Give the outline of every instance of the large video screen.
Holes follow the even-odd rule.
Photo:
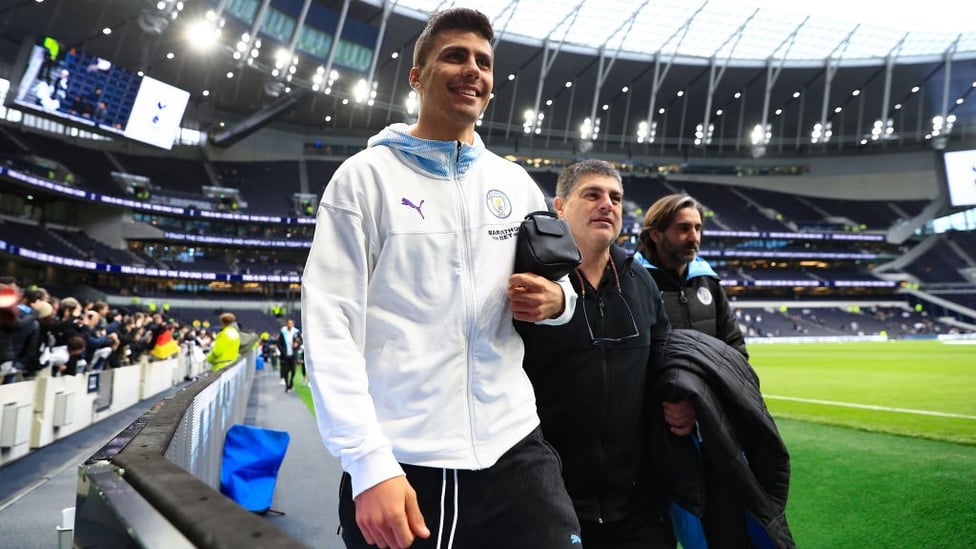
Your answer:
[[[189,92],[148,77],[142,77],[107,60],[68,48],[53,38],[45,37],[28,44],[20,80],[15,90],[8,95],[8,105],[60,120],[66,123],[124,137],[166,149],[171,149],[189,99]]]
[[[955,206],[976,206],[976,150],[965,150],[961,151],[944,152],[944,158],[950,205]]]

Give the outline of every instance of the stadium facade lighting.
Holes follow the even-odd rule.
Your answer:
[[[361,104],[365,102],[369,97],[369,85],[365,79],[359,79],[355,85],[353,91],[353,96],[354,100],[357,104]]]
[[[144,0],[144,6],[137,18],[138,25],[145,33],[160,35],[164,32],[170,23],[178,18],[184,6],[183,2],[174,0]]]
[[[820,143],[825,143],[829,142],[832,136],[832,123],[828,122],[824,125],[818,122],[814,126],[811,132],[811,143],[815,144]]]
[[[703,123],[696,124],[696,129],[694,135],[695,137],[694,142],[695,146],[702,146],[711,144],[714,130],[714,124],[709,123],[706,131]]]
[[[414,116],[417,112],[418,106],[418,99],[416,91],[411,90],[407,95],[405,102],[405,107],[408,115]]]
[[[885,121],[879,119],[874,121],[870,136],[870,141],[876,141],[884,139],[890,139],[894,137],[893,119],[889,118]]]
[[[764,130],[762,124],[756,124],[750,133],[750,141],[753,146],[765,146],[770,142],[772,133],[772,125],[767,123]]]
[[[599,137],[601,119],[598,116],[595,120],[588,117],[586,117],[581,125],[579,129],[580,133],[580,137],[582,141],[594,141]]]
[[[956,114],[950,114],[946,116],[938,115],[932,118],[932,128],[931,135],[934,137],[950,133],[956,121]]]
[[[649,121],[642,121],[638,124],[637,133],[637,142],[641,144],[646,143],[653,143],[656,138],[657,122],[655,121],[647,122]]]
[[[192,22],[186,28],[185,35],[191,48],[198,51],[207,51],[213,48],[218,41],[221,30],[217,28],[212,20],[206,18],[202,18]]]

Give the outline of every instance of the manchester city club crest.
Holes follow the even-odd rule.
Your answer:
[[[696,295],[699,301],[704,305],[711,305],[713,301],[713,297],[711,293],[707,287],[701,287],[697,289]]]
[[[486,200],[488,208],[494,216],[500,219],[504,219],[510,216],[512,209],[511,201],[506,194],[498,190],[491,190],[487,193]]]

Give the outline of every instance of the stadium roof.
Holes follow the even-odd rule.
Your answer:
[[[359,137],[389,123],[409,119],[406,84],[413,44],[429,12],[459,4],[480,9],[492,19],[497,33],[494,96],[479,131],[495,139],[520,140],[523,150],[588,143],[596,150],[654,153],[654,148],[706,146],[723,152],[747,150],[756,125],[766,122],[769,147],[787,151],[809,146],[820,124],[820,146],[834,150],[870,145],[880,123],[881,147],[932,140],[934,119],[952,120],[951,138],[976,134],[976,37],[968,2],[939,0],[925,2],[721,0],[472,0],[464,3],[432,0],[60,0],[19,0],[0,8],[0,58],[11,64],[21,40],[43,34],[127,68],[189,90],[193,94],[186,124],[206,129],[223,120],[249,116],[296,89],[316,89],[298,107],[278,119],[313,136],[348,135]],[[220,33],[215,50],[198,51],[187,37],[189,29],[208,12],[219,14]],[[330,52],[331,37],[341,20],[344,51]],[[250,35],[260,18],[260,52]],[[365,100],[356,102],[356,88],[366,85]],[[275,66],[283,49],[285,62],[277,72]],[[179,17],[157,17],[177,10]],[[589,118],[589,136],[581,137]]]
[[[868,0],[826,0],[810,1],[782,0],[473,0],[463,4],[488,14],[505,39],[541,47],[547,39],[565,44],[564,49],[596,54],[601,50],[619,50],[622,57],[640,59],[660,53],[683,63],[708,63],[712,58],[727,59],[737,65],[753,65],[783,59],[791,65],[822,65],[827,58],[845,63],[877,63],[891,55],[903,63],[912,60],[940,60],[950,50],[976,57],[976,29],[966,15],[967,3],[957,0],[936,0],[923,3]],[[450,3],[433,0],[398,0],[394,9],[421,17]],[[382,7],[383,1],[368,2]]]

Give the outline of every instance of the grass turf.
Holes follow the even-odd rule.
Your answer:
[[[976,345],[953,345],[935,341],[876,342],[800,344],[758,344],[750,346],[751,363],[760,376],[763,394],[774,417],[797,419],[874,431],[972,444],[976,444]]]
[[[871,343],[771,344],[750,345],[751,362],[759,374],[767,405],[775,418],[792,456],[791,495],[786,512],[799,548],[879,547],[938,548],[976,547],[976,345],[949,345],[935,341],[899,341]]]
[[[299,398],[308,408],[314,416],[314,406],[312,400],[311,391],[309,387],[305,385],[301,367],[300,366],[296,368],[293,384],[293,390]]]
[[[976,498],[976,446],[868,432],[801,421],[781,419],[777,423],[791,453],[792,476],[787,515],[797,546],[801,548],[976,548],[976,527],[973,523]]]

